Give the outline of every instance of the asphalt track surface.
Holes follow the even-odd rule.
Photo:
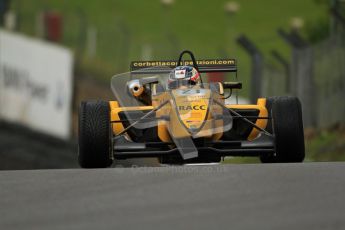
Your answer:
[[[115,168],[90,170],[78,169],[15,171],[0,171],[0,229],[121,229],[272,229],[345,229],[345,163],[304,163],[302,164],[286,164],[203,166],[135,168]]]

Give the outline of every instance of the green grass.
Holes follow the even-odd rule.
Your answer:
[[[224,161],[221,163],[228,164],[244,164],[242,163],[249,164],[260,163],[260,161],[258,157],[226,157]]]
[[[305,162],[318,162],[341,161],[345,161],[345,125],[341,125],[332,129],[318,130],[320,131],[312,130],[305,130],[306,135],[305,142],[305,149],[306,153]],[[223,163],[227,164],[260,163],[259,157],[226,157]]]
[[[345,161],[345,131],[344,127],[340,129],[324,130],[319,132],[314,135],[306,140],[306,150],[307,154],[306,157],[306,161]]]
[[[263,51],[268,62],[272,62],[269,52],[274,48],[288,58],[289,48],[276,33],[276,29],[281,27],[285,29],[289,29],[289,22],[292,17],[301,17],[308,23],[318,20],[328,14],[324,6],[315,4],[313,0],[291,0],[287,1],[267,0],[254,1],[238,0],[240,11],[234,16],[225,15],[224,8],[225,0],[190,0],[186,1],[176,0],[174,5],[169,9],[163,8],[159,0],[148,0],[144,1],[132,0],[109,0],[95,1],[75,0],[71,1],[65,0],[13,0],[11,9],[18,10],[20,18],[20,30],[31,35],[35,34],[35,19],[40,10],[47,9],[58,11],[64,15],[64,38],[63,43],[82,55],[85,54],[84,35],[81,28],[81,18],[84,18],[86,24],[97,27],[99,37],[96,57],[85,62],[98,66],[94,69],[103,69],[105,73],[125,71],[131,60],[137,60],[142,58],[142,51],[144,46],[152,48],[152,59],[176,59],[178,52],[184,49],[192,50],[198,58],[214,58],[224,56],[234,57],[238,59],[240,76],[244,82],[248,82],[250,71],[250,60],[248,56],[234,41],[239,34],[245,34],[257,44],[258,48]],[[248,87],[244,86],[244,93],[248,93]],[[175,38],[178,45],[171,44]],[[124,31],[129,31],[127,36]]]

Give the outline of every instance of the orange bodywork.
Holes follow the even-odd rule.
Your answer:
[[[111,120],[112,122],[116,121],[120,121],[119,112],[123,111],[140,110],[145,111],[145,110],[149,111],[153,109],[153,106],[149,106],[127,107],[119,107],[118,101],[110,101],[109,103],[111,111]],[[258,98],[257,104],[251,105],[226,105],[227,108],[236,109],[255,109],[259,111],[258,117],[268,117],[268,112],[266,108],[266,98]],[[158,126],[157,130],[159,139],[164,142],[170,142],[171,138],[167,129],[166,125],[166,121],[158,121]],[[115,135],[119,133],[124,130],[124,125],[120,122],[118,123],[112,123],[112,130]],[[267,125],[267,119],[257,119],[255,124],[260,128],[265,129]],[[249,141],[253,140],[257,137],[260,132],[257,128],[253,128],[248,138]],[[217,133],[212,136],[212,140],[218,140],[222,137],[222,133]]]

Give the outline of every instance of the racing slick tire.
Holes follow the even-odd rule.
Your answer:
[[[275,137],[275,155],[265,156],[261,156],[260,158],[263,163],[295,162],[301,162],[305,159],[305,155],[304,136],[302,114],[301,104],[298,98],[294,97],[274,97],[272,98],[268,98],[266,102],[266,106],[271,117],[267,126],[267,131],[273,133]]]
[[[81,103],[79,114],[79,137],[78,141],[79,153],[78,157],[79,165],[83,168],[103,168],[111,166],[113,161],[110,156],[111,156],[111,149],[110,126],[110,112],[109,103],[104,101],[87,101]]]

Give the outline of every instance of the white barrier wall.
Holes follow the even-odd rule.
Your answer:
[[[48,43],[16,34],[0,30],[0,118],[4,120],[22,124],[35,130],[61,138],[66,139],[70,138],[71,128],[71,112],[73,75],[73,56],[70,50]]]

